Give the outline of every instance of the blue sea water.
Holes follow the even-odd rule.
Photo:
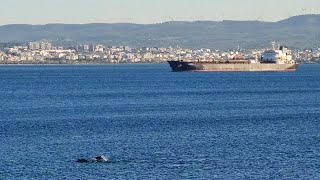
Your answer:
[[[296,72],[240,72],[192,73],[188,72],[176,73],[171,72],[169,66],[165,64],[155,65],[134,64],[130,65],[104,65],[0,66],[0,179],[320,179],[320,65],[301,65]],[[87,158],[102,154],[111,158],[111,163],[91,163],[83,164],[74,162],[79,158]]]

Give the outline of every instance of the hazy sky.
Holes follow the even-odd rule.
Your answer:
[[[0,25],[9,24],[36,24],[59,23],[86,23],[99,22],[103,23],[114,22],[154,23],[172,20],[186,20],[190,21],[197,20],[221,20],[225,19],[232,20],[252,20],[277,21],[294,15],[305,14],[318,14],[320,11],[320,0],[0,0]]]

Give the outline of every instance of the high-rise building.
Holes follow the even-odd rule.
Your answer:
[[[40,49],[40,43],[38,42],[29,42],[28,45],[28,49],[31,50],[36,50]]]
[[[40,45],[40,49],[43,50],[51,50],[52,48],[52,44],[48,42],[41,42]]]
[[[90,44],[89,49],[90,52],[94,52],[96,49],[95,50],[95,45],[91,45]]]
[[[31,50],[51,50],[52,48],[52,44],[48,42],[29,42],[28,45],[28,49]]]
[[[89,45],[85,44],[83,46],[83,50],[85,51],[89,51]]]

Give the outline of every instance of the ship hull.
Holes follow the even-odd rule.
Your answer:
[[[195,62],[173,61],[168,61],[169,64],[172,69],[172,71],[177,72],[185,71],[206,72],[235,72],[250,71],[254,72],[259,71],[257,72],[278,71],[295,71],[298,65],[296,64],[284,64],[262,63],[253,63],[247,64],[225,63],[217,63]]]

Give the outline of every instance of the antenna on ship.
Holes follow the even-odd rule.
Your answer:
[[[276,42],[272,41],[274,42],[270,42],[272,43],[272,49],[275,50],[276,48]]]

